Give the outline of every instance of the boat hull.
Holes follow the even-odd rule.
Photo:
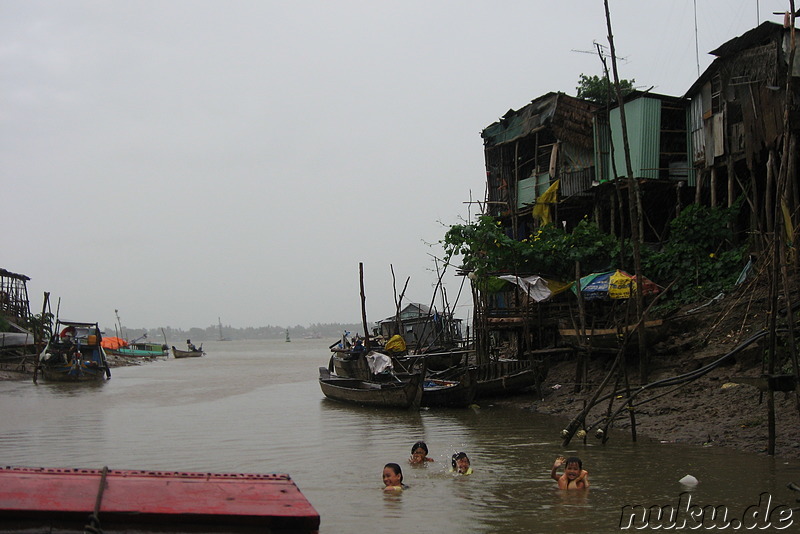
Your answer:
[[[171,348],[174,358],[181,358],[200,357],[204,355],[204,351],[200,350],[194,351],[185,351],[177,349],[173,346]]]
[[[153,343],[131,343],[131,344],[123,347],[115,348],[105,348],[106,354],[109,355],[125,357],[133,357],[154,358],[168,356],[167,346]]]
[[[47,381],[70,382],[99,381],[111,376],[109,368],[93,364],[94,362],[78,361],[70,363],[62,363],[54,364],[50,363],[42,364],[37,373]]]
[[[266,527],[268,532],[285,531],[306,533],[317,532],[320,522],[319,515],[287,474],[192,473],[186,472],[0,467],[0,514],[3,524],[15,521],[21,524],[67,524],[83,528],[98,505],[98,518],[105,529],[147,524],[161,527],[172,525],[185,529],[189,526],[214,524],[216,528]]]
[[[366,381],[353,378],[345,378],[331,375],[327,369],[323,367],[320,371],[319,381],[321,390],[326,397],[332,400],[365,406],[370,406],[392,408],[419,408],[422,397],[422,379],[425,373],[417,373],[404,378],[385,382]]]
[[[468,369],[459,376],[451,380],[443,380],[426,378],[423,385],[422,406],[427,407],[449,407],[460,408],[470,406],[476,397],[478,385],[477,378],[477,371],[474,369]]]
[[[164,351],[154,351],[144,350],[126,349],[105,349],[107,355],[124,357],[145,358],[154,358],[167,356],[169,354]]]

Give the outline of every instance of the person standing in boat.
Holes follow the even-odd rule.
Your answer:
[[[190,339],[187,339],[186,343],[189,351],[196,352],[197,350],[197,349],[194,344],[191,343]]]

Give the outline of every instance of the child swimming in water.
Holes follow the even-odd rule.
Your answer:
[[[588,472],[582,469],[582,461],[577,457],[570,457],[565,459],[562,455],[556,458],[551,471],[551,477],[558,482],[559,489],[584,489],[589,488]],[[558,468],[564,464],[564,473],[559,476],[556,472]]]
[[[468,457],[465,452],[460,452],[453,455],[451,461],[452,469],[450,470],[462,475],[471,475],[473,471],[472,471],[470,459]]]
[[[433,462],[434,460],[427,456],[428,452],[428,448],[424,441],[418,441],[412,446],[411,451],[411,455],[409,459],[409,463],[413,465],[425,465],[429,462]]]
[[[387,463],[384,467],[382,477],[385,486],[383,491],[402,491],[408,487],[403,483],[403,476],[402,471],[399,465],[395,463]]]

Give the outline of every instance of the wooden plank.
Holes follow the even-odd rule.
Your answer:
[[[586,336],[616,335],[619,331],[616,329],[597,329],[587,328],[585,332]],[[575,336],[579,335],[579,331],[572,329],[559,329],[559,333],[563,336]],[[645,324],[645,328],[649,328],[661,326],[663,324],[663,320],[659,319],[657,320],[647,321]],[[634,325],[628,325],[621,330],[629,332],[636,329]]]

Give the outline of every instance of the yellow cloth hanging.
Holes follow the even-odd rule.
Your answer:
[[[532,212],[533,217],[543,226],[552,223],[551,209],[551,205],[556,203],[557,199],[558,191],[560,180],[555,180],[544,193],[537,198],[534,206]]]

